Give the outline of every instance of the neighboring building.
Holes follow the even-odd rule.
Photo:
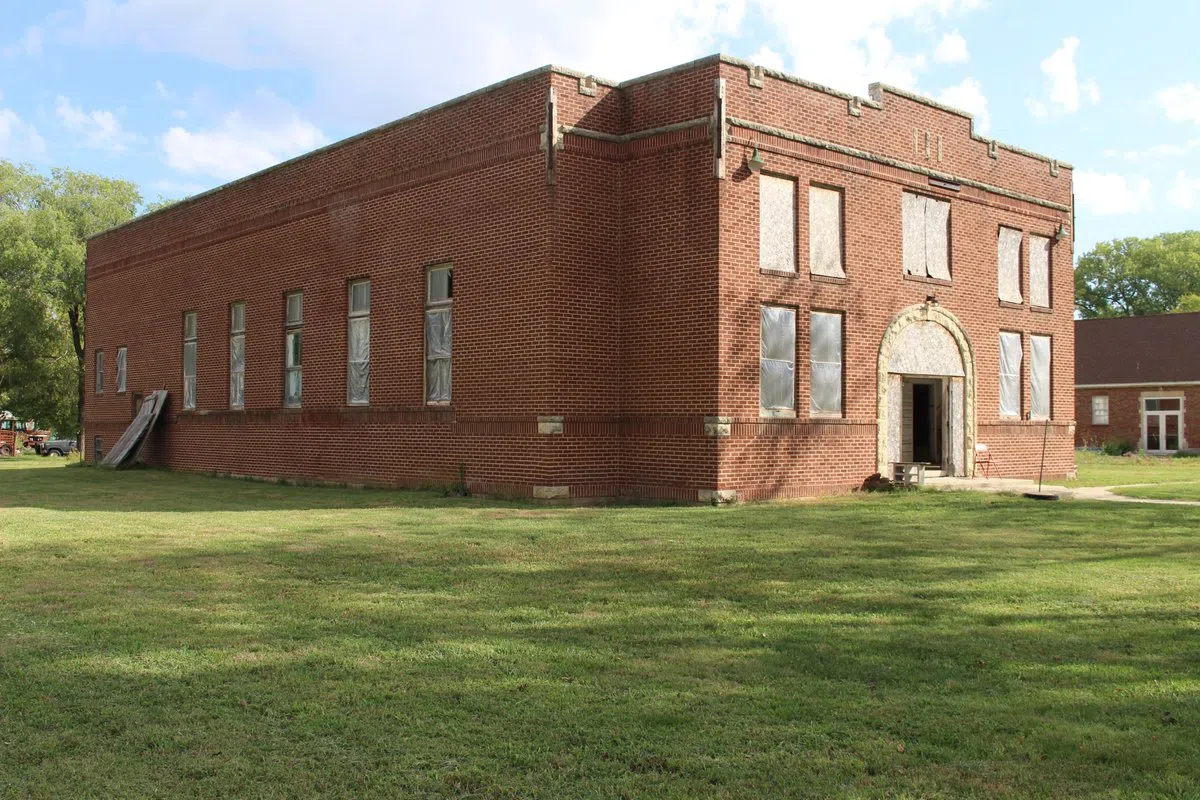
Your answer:
[[[100,451],[121,435],[140,393],[167,388],[172,399],[144,454],[150,463],[185,470],[361,483],[446,486],[464,477],[472,489],[548,497],[636,496],[712,501],[790,496],[845,490],[896,461],[925,461],[959,475],[973,472],[976,442],[990,446],[993,475],[1034,475],[1048,423],[1047,474],[1061,476],[1074,470],[1072,172],[1069,165],[977,136],[969,115],[882,85],[860,99],[728,57],[714,56],[620,84],[552,66],[526,73],[141,218],[88,242],[87,443]]]
[[[1093,447],[1109,442],[1123,442],[1152,454],[1168,454],[1200,446],[1200,312],[1154,316],[1084,320],[1076,321],[1076,389],[1077,445]]]

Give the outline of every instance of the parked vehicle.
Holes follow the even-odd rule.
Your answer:
[[[17,454],[19,447],[19,435],[27,431],[32,431],[36,428],[32,421],[22,421],[15,418],[10,412],[0,410],[0,456],[11,456]]]
[[[77,449],[77,440],[73,439],[57,439],[55,440],[50,440],[42,444],[38,452],[43,456],[56,457],[62,457],[68,455]]]
[[[21,449],[28,449],[40,454],[40,448],[49,439],[48,434],[44,433],[32,433],[27,436]]]

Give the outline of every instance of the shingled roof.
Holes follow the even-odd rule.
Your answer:
[[[1076,381],[1077,386],[1200,381],[1200,312],[1154,316],[1083,320],[1076,320]]]

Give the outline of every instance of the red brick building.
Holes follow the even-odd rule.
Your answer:
[[[991,447],[994,474],[1031,475],[1041,454],[1043,418],[1050,418],[1048,472],[1059,476],[1074,470],[1071,178],[1070,165],[976,136],[969,115],[882,85],[860,99],[720,55],[619,84],[553,66],[526,73],[159,211],[88,242],[87,444],[102,449],[123,431],[140,393],[170,390],[170,405],[144,453],[150,463],[183,470],[380,484],[448,485],[462,475],[472,489],[548,497],[632,496],[708,500],[771,498],[843,490],[898,461],[923,461],[960,475],[972,472],[976,442]]]
[[[1169,454],[1198,447],[1200,438],[1200,346],[1200,312],[1143,317],[1084,320],[1076,321],[1076,388],[1077,446],[1096,447],[1109,442],[1123,443],[1151,454]]]

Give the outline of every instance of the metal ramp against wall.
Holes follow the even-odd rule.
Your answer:
[[[102,466],[116,469],[127,468],[133,465],[138,459],[146,440],[157,421],[166,403],[168,392],[163,389],[151,393],[144,398],[136,416],[122,435],[101,462]]]

